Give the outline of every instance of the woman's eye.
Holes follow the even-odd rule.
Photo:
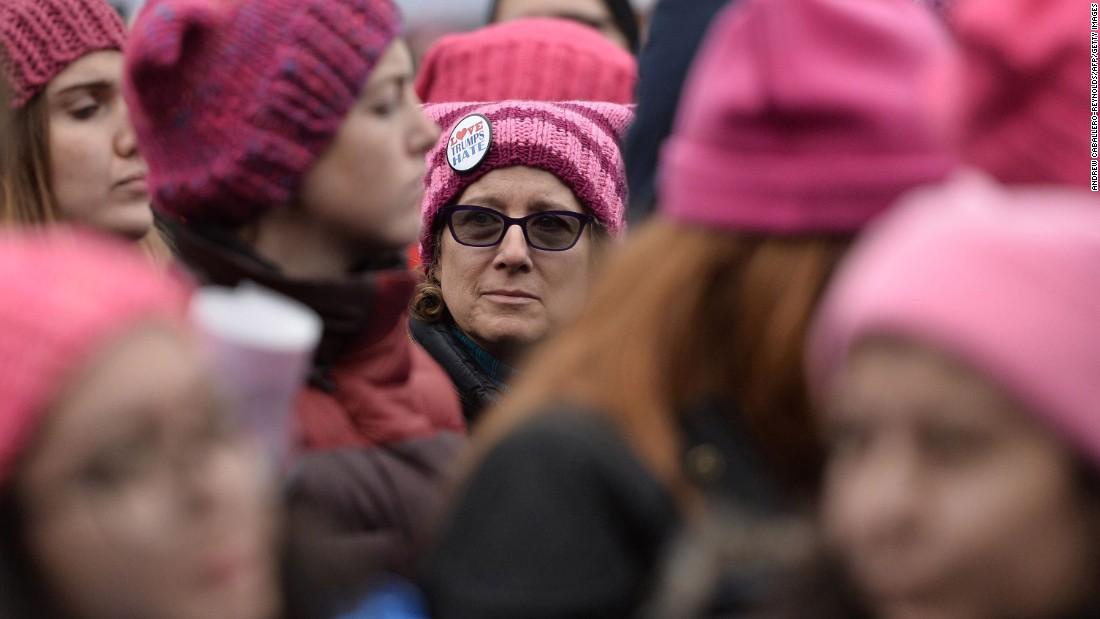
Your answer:
[[[499,220],[491,214],[478,211],[466,212],[461,218],[460,225],[474,227],[484,227],[496,225]]]
[[[922,443],[927,453],[935,460],[947,464],[956,463],[979,456],[991,443],[990,437],[980,432],[965,429],[943,428],[926,428],[921,434]]]
[[[79,120],[87,120],[95,116],[102,106],[98,103],[88,103],[70,109],[69,113],[72,118]]]
[[[397,107],[397,102],[390,100],[388,101],[381,102],[374,104],[371,108],[371,110],[375,115],[385,117],[393,113]]]
[[[866,451],[871,439],[871,431],[866,425],[852,422],[836,424],[826,432],[826,448],[829,460],[853,459]]]
[[[151,469],[156,459],[155,439],[150,431],[142,431],[112,446],[98,457],[89,462],[81,475],[81,479],[87,487],[99,490],[114,489],[142,476]]]
[[[557,230],[569,228],[569,224],[564,218],[556,216],[543,216],[535,219],[533,223],[537,227],[544,230]]]
[[[151,453],[141,451],[127,450],[126,452],[99,459],[88,466],[82,475],[82,479],[86,486],[93,489],[104,490],[117,488],[142,475],[146,470],[151,459]]]

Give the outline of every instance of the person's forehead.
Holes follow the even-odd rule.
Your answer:
[[[502,17],[532,16],[556,16],[560,17],[582,15],[605,17],[610,16],[610,12],[606,4],[601,0],[500,0],[498,7],[498,15]]]

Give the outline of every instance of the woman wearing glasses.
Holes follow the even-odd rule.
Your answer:
[[[440,104],[425,108],[443,128],[443,135],[428,156],[428,189],[424,199],[421,256],[424,275],[413,309],[411,328],[414,338],[445,368],[456,386],[468,422],[472,423],[506,386],[524,352],[569,319],[583,304],[596,262],[607,239],[622,233],[626,187],[618,141],[633,115],[627,107],[609,103],[555,103],[511,101],[493,104]]]
[[[917,77],[947,48],[947,37],[927,10],[906,0],[860,3],[819,0],[745,0],[719,15],[688,79],[675,130],[662,151],[660,212],[607,261],[576,318],[535,354],[509,392],[476,429],[461,494],[424,565],[421,580],[436,619],[476,617],[587,618],[638,617],[678,529],[703,524],[717,513],[708,504],[720,498],[773,517],[813,498],[820,458],[802,375],[804,335],[813,309],[834,265],[860,228],[913,186],[939,180],[951,169],[952,157],[936,141],[926,120]],[[752,564],[737,574],[717,616],[749,616],[748,603],[764,590]],[[448,246],[444,246],[442,276],[446,287]],[[706,582],[698,578],[682,583],[689,591]],[[648,618],[673,616],[651,607]]]

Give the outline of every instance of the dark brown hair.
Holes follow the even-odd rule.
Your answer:
[[[829,278],[851,239],[830,237],[796,238],[751,236],[672,223],[655,217],[606,265],[577,321],[539,352],[507,398],[478,426],[472,458],[476,462],[517,423],[556,400],[607,413],[658,479],[683,499],[693,494],[680,465],[681,442],[677,412],[689,408],[702,393],[719,395],[741,408],[743,423],[779,482],[796,496],[809,498],[816,488],[821,457],[803,377],[803,344],[810,316]]]

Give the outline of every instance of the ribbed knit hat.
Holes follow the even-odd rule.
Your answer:
[[[895,337],[934,348],[962,362],[999,387],[1100,464],[1100,288],[1100,210],[1090,192],[1077,188],[1047,187],[998,188],[987,177],[972,177],[917,192],[901,201],[897,209],[870,226],[845,261],[819,307],[807,348],[808,377],[818,396],[827,392],[856,345],[870,337]]]
[[[374,66],[398,34],[399,16],[392,0],[151,0],[137,17],[128,46],[125,93],[144,158],[148,164],[154,208],[172,217],[236,225],[291,202],[303,177],[335,135],[367,81]]]
[[[108,239],[62,229],[45,232],[0,235],[0,488],[7,482],[14,462],[30,442],[44,414],[67,380],[100,346],[143,319],[159,319],[183,323],[189,291],[184,283],[156,271],[136,249]]]
[[[953,8],[952,21],[961,50],[944,72],[942,99],[958,101],[949,112],[949,129],[959,146],[964,162],[988,171],[1004,183],[1052,183],[1090,187],[1089,153],[1090,149],[1089,69],[1090,47],[1088,3],[1071,0],[960,0]]]
[[[688,78],[673,132],[663,149],[658,180],[659,207],[672,219],[728,229],[781,234],[853,232],[888,206],[903,192],[917,185],[942,179],[953,166],[952,156],[937,134],[922,84],[925,72],[951,50],[944,28],[930,10],[909,0],[741,0],[718,16]]]
[[[633,102],[638,73],[635,57],[590,27],[564,19],[532,18],[491,25],[469,33],[454,34],[442,37],[424,54],[416,81],[416,91],[425,103],[477,101],[497,101],[511,99],[554,101],[585,100],[628,104]]]
[[[92,52],[103,50],[121,50],[125,37],[125,27],[118,13],[104,0],[3,0],[0,5],[0,58],[7,65],[5,74],[12,87],[12,106],[17,109],[22,107],[45,88],[52,79],[74,61]]]
[[[493,169],[515,166],[525,166],[544,170],[558,177],[611,235],[617,237],[623,232],[627,189],[620,142],[634,115],[630,107],[612,103],[505,101],[497,103],[444,103],[424,106],[426,113],[442,127],[442,137],[429,153],[425,195],[422,208],[421,263],[428,269],[432,264],[434,224],[439,209],[450,204],[468,187]],[[449,141],[458,124],[472,114],[478,114],[488,120],[491,130],[487,148],[479,164],[471,170],[458,173],[448,162]]]

